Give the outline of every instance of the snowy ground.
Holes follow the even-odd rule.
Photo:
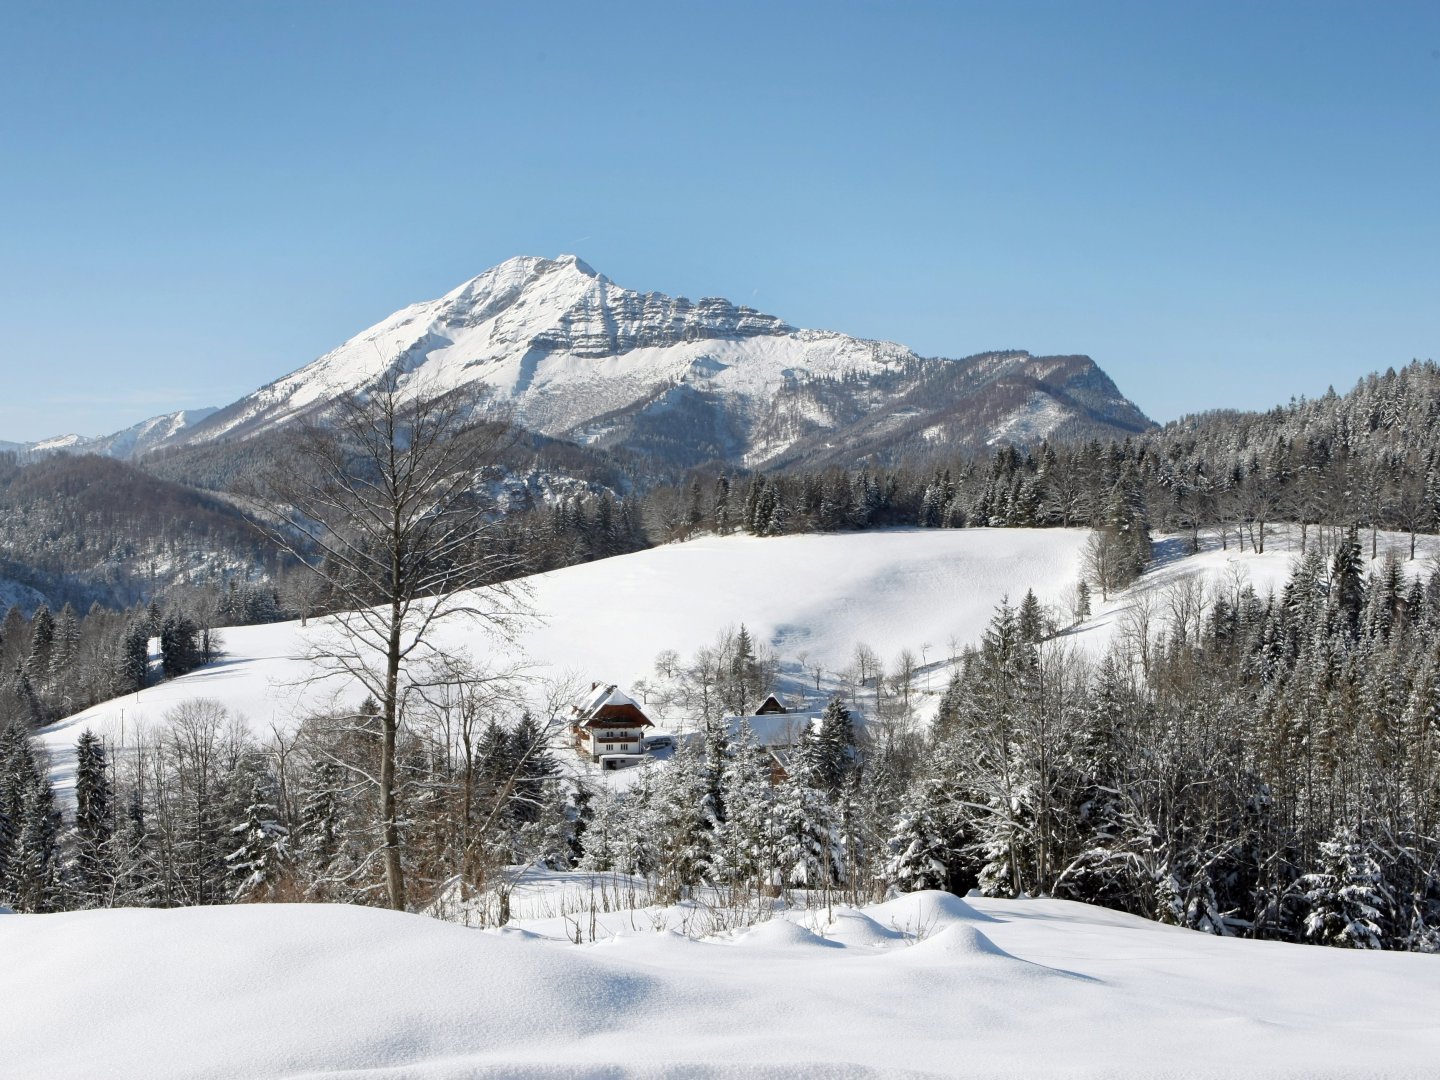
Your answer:
[[[601,915],[595,944],[572,945],[564,919],[521,921],[499,932],[469,929],[418,916],[339,906],[277,905],[0,916],[0,1074],[28,1080],[214,1078],[340,1078],[442,1080],[482,1077],[851,1077],[924,1075],[990,1077],[1433,1077],[1440,1054],[1440,969],[1434,956],[1346,951],[1211,937],[1061,900],[969,900],[924,892],[862,909],[804,910],[701,941],[620,914]]]
[[[1029,587],[1057,602],[1074,587],[1086,533],[1080,530],[909,530],[870,533],[761,539],[745,536],[709,537],[565,569],[527,579],[535,617],[522,620],[514,646],[487,638],[467,619],[444,624],[438,639],[450,652],[525,660],[537,699],[546,680],[615,682],[627,689],[653,675],[655,656],[670,648],[684,657],[713,642],[720,631],[745,623],[757,641],[770,644],[792,668],[798,686],[800,656],[825,668],[824,687],[830,691],[858,642],[867,642],[888,664],[903,646],[934,665],[942,664],[953,640],[963,645],[976,639],[1003,596],[1019,597]],[[197,696],[218,699],[262,734],[339,701],[352,709],[363,695],[349,680],[304,681],[315,670],[302,656],[324,627],[317,621],[225,629],[223,659],[192,674],[86,710],[41,733],[57,759],[57,781],[66,783],[66,763],[78,735],[88,726],[116,743],[134,743],[137,731],[160,723],[166,711]]]
[[[838,689],[857,642],[869,645],[889,667],[904,647],[923,663],[914,687],[922,717],[944,688],[951,651],[977,641],[1003,596],[1016,603],[1028,587],[1062,614],[1078,580],[1087,530],[966,529],[962,530],[904,530],[759,539],[747,536],[707,537],[527,578],[533,616],[520,620],[517,640],[510,645],[487,637],[470,621],[445,623],[438,638],[448,652],[528,665],[529,691],[539,709],[548,682],[585,686],[598,679],[632,690],[641,679],[653,681],[656,654],[671,648],[687,658],[723,630],[745,623],[756,640],[773,647],[783,663],[786,689],[815,693],[812,678],[801,669],[819,665],[823,671],[819,700]],[[223,659],[182,678],[86,710],[43,731],[61,789],[68,785],[74,742],[87,726],[116,744],[133,744],[138,732],[158,726],[167,710],[197,697],[217,698],[263,736],[275,725],[287,729],[309,712],[338,705],[352,709],[364,693],[347,680],[306,681],[315,669],[303,656],[324,627],[321,621],[225,629]],[[1298,530],[1272,529],[1264,555],[1240,550],[1232,535],[1228,551],[1209,535],[1199,555],[1188,555],[1189,537],[1158,538],[1155,564],[1134,587],[1103,602],[1097,594],[1092,618],[1059,636],[1056,643],[1097,653],[1107,648],[1130,610],[1148,593],[1158,609],[1171,583],[1196,576],[1211,590],[1249,583],[1262,595],[1283,583],[1298,552]],[[1440,541],[1426,536],[1409,573],[1427,572]],[[1403,537],[1382,535],[1381,548],[1406,545]]]

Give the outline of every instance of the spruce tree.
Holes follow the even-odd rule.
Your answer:
[[[728,477],[722,474],[716,481],[712,510],[712,514],[715,524],[715,528],[718,535],[728,535],[731,530],[730,483]]]
[[[747,721],[742,721],[736,734],[725,747],[723,766],[719,775],[719,797],[725,812],[715,829],[711,868],[714,879],[734,886],[753,885],[758,893],[765,893],[778,883],[775,879],[777,857],[773,821],[773,789],[769,782],[766,760],[757,748],[753,731]]]
[[[949,807],[944,782],[936,777],[918,783],[910,790],[896,817],[887,841],[888,855],[884,868],[884,877],[902,891],[909,892],[931,889],[948,890],[952,888],[952,867],[959,859],[959,830]]]
[[[1044,638],[1044,620],[1040,605],[1032,589],[1028,589],[1018,611],[1018,633],[1021,641],[1031,644],[1037,644]]]
[[[3,736],[4,748],[0,755],[5,770],[0,779],[0,802],[11,833],[7,862],[7,881],[3,884],[8,900],[17,910],[39,913],[56,910],[62,901],[60,874],[60,815],[55,805],[53,791],[42,762],[36,758],[28,735],[18,726],[12,724]]]
[[[150,631],[148,619],[138,617],[131,620],[126,627],[119,642],[115,662],[116,689],[121,693],[135,692],[144,688],[148,675]]]
[[[104,748],[99,738],[87,728],[77,742],[75,794],[76,806],[73,833],[73,852],[72,877],[79,904],[88,907],[102,906],[114,895],[116,884],[116,867],[113,839],[113,816],[112,794]]]
[[[258,779],[251,788],[251,796],[242,820],[230,830],[238,845],[226,857],[233,884],[233,899],[238,902],[273,899],[290,867],[288,831],[279,821],[267,783]]]
[[[31,682],[42,689],[48,686],[51,675],[51,662],[55,636],[55,626],[53,617],[48,605],[42,603],[35,612],[31,620],[31,647],[25,670]]]
[[[1355,949],[1382,949],[1388,933],[1393,901],[1381,868],[1368,844],[1350,826],[1341,826],[1329,840],[1321,844],[1322,869],[1303,878],[1300,885],[1309,908],[1305,921],[1305,936],[1318,944]]]
[[[160,633],[160,642],[162,670],[167,678],[173,678],[186,673],[198,667],[201,661],[199,627],[187,614],[173,610],[163,620]]]

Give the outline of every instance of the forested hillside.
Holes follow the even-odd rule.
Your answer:
[[[82,611],[95,602],[116,609],[145,601],[171,587],[184,583],[218,581],[235,572],[246,576],[273,575],[280,568],[277,553],[262,540],[235,506],[221,499],[151,475],[124,462],[92,455],[53,455],[23,466],[13,454],[0,455],[0,575],[32,587],[58,606],[69,602]]]
[[[1434,532],[1440,522],[1440,366],[1428,361],[1366,378],[1347,394],[1297,401],[1264,413],[1217,412],[1189,418],[1121,442],[1039,443],[1030,447],[1001,445],[987,458],[959,456],[932,465],[786,472],[757,478],[742,487],[730,479],[696,478],[688,488],[658,491],[649,504],[661,531],[683,535],[686,527],[740,527],[761,535],[893,525],[919,525],[924,527],[1098,525],[1124,516],[1168,533],[1214,528],[1225,543],[1241,538],[1263,551],[1269,526],[1283,522],[1353,526],[1367,531],[1372,558],[1375,531]]]
[[[776,534],[912,525],[927,527],[1090,525],[1094,530],[1069,620],[1084,620],[1097,593],[1122,624],[1107,655],[1087,657],[1066,646],[1068,623],[1028,596],[1000,606],[980,644],[957,655],[933,724],[919,724],[910,704],[916,670],[858,672],[775,774],[773,760],[720,722],[725,695],[697,692],[684,699],[703,738],[625,787],[598,790],[556,758],[558,733],[495,690],[426,701],[441,712],[404,729],[397,750],[405,811],[402,859],[420,902],[454,888],[481,894],[513,863],[624,872],[671,900],[703,887],[745,896],[821,891],[859,901],[894,887],[1066,896],[1213,933],[1366,948],[1437,951],[1440,930],[1440,569],[1416,556],[1415,536],[1436,530],[1437,367],[1419,364],[1366,380],[1353,391],[1260,414],[1208,414],[1126,442],[997,449],[989,458],[928,467],[697,477],[635,501],[586,491],[496,524],[494,542],[532,567],[560,566],[702,532]],[[365,763],[378,744],[374,706],[306,718],[299,738],[260,742],[215,701],[180,710],[138,759],[113,762],[93,739],[80,749],[74,824],[62,819],[26,731],[65,706],[52,703],[75,647],[72,617],[9,615],[2,643],[15,676],[2,702],[11,721],[4,758],[4,897],[26,911],[111,903],[209,903],[234,898],[380,899],[378,811]],[[1205,545],[1260,554],[1283,524],[1296,564],[1282,589],[1183,575],[1151,589],[1152,532],[1166,530],[1165,559]],[[157,609],[116,622],[119,678],[148,676],[134,665],[146,636],[158,633],[168,675],[209,655],[203,625]],[[702,686],[762,670],[764,658],[732,637],[722,651],[662,659],[668,679],[693,668]],[[278,617],[286,607],[277,594],[231,592],[226,610],[238,622]]]

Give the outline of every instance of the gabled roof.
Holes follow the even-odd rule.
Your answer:
[[[619,691],[616,684],[592,684],[591,692],[578,704],[572,707],[570,721],[579,727],[593,723],[621,723],[645,727],[654,726],[638,705],[630,698]]]
[[[619,691],[617,685],[611,684],[596,683],[592,685],[591,692],[579,707],[581,711],[588,714],[606,705],[614,705],[619,706],[636,704],[631,698]]]
[[[753,734],[757,747],[764,748],[788,747],[798,745],[820,716],[817,712],[792,712],[745,716],[726,716],[725,720],[730,738],[738,737],[742,724],[748,724]]]

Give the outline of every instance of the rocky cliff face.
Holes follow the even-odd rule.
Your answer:
[[[404,308],[314,362],[214,413],[127,443],[117,435],[110,451],[120,456],[160,447],[195,445],[256,434],[328,406],[339,394],[366,387],[391,370],[431,392],[478,384],[523,425],[544,435],[601,447],[631,450],[674,468],[715,460],[752,467],[985,446],[996,441],[1030,442],[1069,429],[1114,433],[1143,430],[1149,423],[1088,358],[999,353],[959,360],[924,359],[902,345],[792,327],[779,318],[718,298],[690,299],[623,289],[572,255],[553,260],[525,256],[503,262],[438,299]]]

